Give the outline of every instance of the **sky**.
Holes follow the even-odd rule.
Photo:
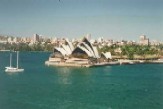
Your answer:
[[[87,34],[91,34],[92,38],[104,37],[105,38],[119,40],[117,39],[137,40],[140,35],[146,35],[149,39],[163,40],[163,0],[0,0],[0,34],[17,36],[21,37],[22,36],[31,36],[36,33],[44,36],[57,37],[79,38]]]

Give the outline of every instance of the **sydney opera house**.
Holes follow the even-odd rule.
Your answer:
[[[93,46],[85,36],[76,46],[76,47],[67,39],[65,39],[65,43],[60,45],[59,47],[55,47],[53,51],[53,52],[49,58],[49,60],[45,62],[45,63],[49,65],[62,66],[72,66],[85,67],[89,67],[98,64],[102,62],[109,61],[107,60],[111,59],[111,55],[110,52],[104,53],[99,54],[97,47]]]

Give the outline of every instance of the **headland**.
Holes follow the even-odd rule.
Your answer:
[[[115,49],[115,52],[117,52],[121,55],[112,55],[112,50],[108,50],[104,51],[91,43],[85,36],[83,39],[74,46],[74,44],[70,41],[67,39],[64,40],[64,43],[61,43],[58,47],[54,47],[53,52],[45,63],[46,65],[51,66],[70,67],[94,67],[112,65],[133,64],[152,63],[163,63],[163,61],[158,55],[154,54],[151,55],[147,54],[138,55],[129,49],[131,49],[128,45],[126,48],[120,47]],[[127,51],[128,48],[129,50]],[[137,52],[136,50],[135,52]],[[124,53],[125,52],[127,53]]]

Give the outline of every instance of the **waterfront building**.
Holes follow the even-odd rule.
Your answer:
[[[160,45],[160,42],[156,40],[154,40],[150,42],[150,45],[155,45],[153,46],[157,45]]]
[[[88,57],[95,58],[99,58],[99,55],[96,47],[91,44],[85,36],[82,41],[82,43],[81,41],[73,51],[72,54],[73,57],[78,58],[90,58]]]
[[[84,37],[81,41],[81,43],[80,41],[74,49],[74,47],[71,42],[67,39],[65,39],[65,43],[62,43],[59,47],[55,47],[53,53],[49,58],[49,61],[47,62],[53,62],[53,64],[63,66],[89,66],[90,64],[97,63],[97,59],[100,58],[98,51],[96,47],[92,45],[86,37]]]
[[[100,60],[99,58],[99,62],[107,62],[112,59],[111,52],[105,52],[107,53],[102,52],[101,55]]]
[[[60,60],[58,58],[65,59],[69,57],[74,49],[74,46],[72,44],[72,42],[71,42],[67,39],[66,38],[64,43],[63,43],[58,47],[54,47],[53,53],[50,57],[49,59],[50,61],[54,61],[55,59],[53,58],[57,58],[57,61]]]
[[[147,37],[145,35],[141,35],[140,38],[139,44],[142,45],[149,45],[149,38],[145,38]]]

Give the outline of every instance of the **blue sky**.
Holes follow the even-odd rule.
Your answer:
[[[41,34],[45,36],[51,36],[75,38],[81,37],[90,32],[93,38],[104,37],[110,39],[122,39],[137,40],[140,35],[144,34],[151,39],[163,40],[163,0],[59,0],[43,0],[0,0],[0,34],[20,36],[31,36],[35,33]]]

